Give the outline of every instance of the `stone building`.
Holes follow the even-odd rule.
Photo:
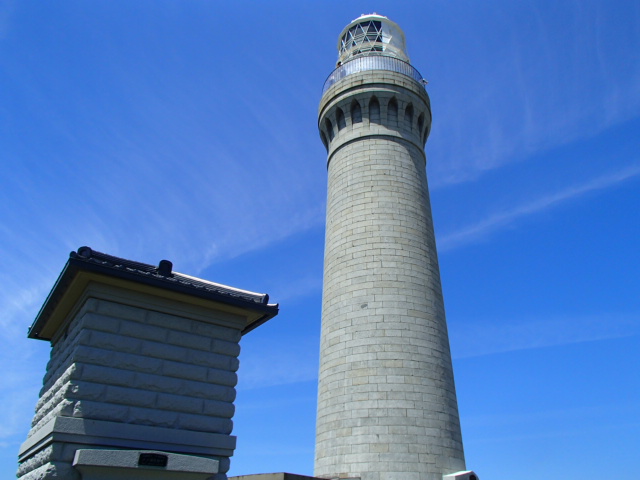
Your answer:
[[[268,303],[268,296],[220,285],[172,271],[172,264],[165,260],[154,266],[107,255],[83,247],[73,252],[29,331],[29,337],[52,342],[51,355],[30,432],[20,451],[18,477],[22,480],[73,479],[206,479],[225,480],[236,443],[232,432],[240,337],[278,314],[278,305]]]
[[[319,109],[319,132],[327,151],[328,187],[315,471],[316,477],[370,480],[439,480],[445,475],[457,473],[453,478],[476,478],[475,473],[466,470],[427,182],[424,146],[431,129],[431,106],[421,74],[410,64],[401,27],[382,15],[363,15],[346,26],[338,38],[339,57],[337,67],[325,82]]]

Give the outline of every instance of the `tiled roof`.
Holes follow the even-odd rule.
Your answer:
[[[29,330],[29,337],[47,339],[41,336],[41,332],[75,278],[79,272],[88,272],[117,278],[229,305],[254,312],[256,320],[247,325],[243,333],[250,331],[276,315],[279,309],[278,304],[268,304],[269,296],[218,284],[172,271],[173,265],[169,260],[161,260],[157,266],[129,260],[98,252],[84,245],[75,252],[71,252],[68,261]]]
[[[207,294],[217,297],[223,297],[229,300],[235,300],[263,305],[268,305],[269,295],[256,293],[225,286],[172,271],[173,265],[169,260],[161,260],[157,266],[129,260],[95,251],[86,246],[79,248],[77,252],[70,252],[70,261],[81,262],[90,265],[94,265],[112,274],[120,274],[135,277],[139,280],[153,280],[154,285],[172,289],[178,289],[187,293],[198,293]]]

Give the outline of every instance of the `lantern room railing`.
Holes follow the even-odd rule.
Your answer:
[[[410,64],[397,58],[381,55],[370,55],[355,58],[339,66],[329,75],[324,84],[322,93],[324,94],[331,86],[348,75],[364,71],[375,70],[386,70],[404,74],[425,85],[426,83],[419,71]]]

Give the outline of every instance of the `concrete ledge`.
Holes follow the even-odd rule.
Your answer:
[[[187,454],[206,455],[232,456],[236,443],[236,437],[227,435],[131,424],[86,419],[71,417],[55,417],[24,442],[19,450],[19,461],[22,462],[52,442],[66,442],[75,444],[132,449],[147,449],[168,450]]]
[[[317,477],[313,477],[282,472],[277,473],[270,473],[256,474],[237,476],[231,477],[227,480],[327,480],[325,479],[320,479]]]
[[[219,461],[193,456],[158,451],[140,450],[111,450],[81,449],[76,451],[73,466],[82,473],[83,480],[134,479],[163,479],[205,480],[218,472]]]

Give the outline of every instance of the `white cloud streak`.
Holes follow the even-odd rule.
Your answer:
[[[318,371],[318,346],[316,337],[305,336],[294,339],[276,340],[270,339],[270,342],[253,343],[247,349],[243,344],[243,352],[241,356],[241,377],[238,386],[239,390],[259,388],[313,380],[317,379]]]
[[[489,323],[485,321],[450,323],[450,337],[454,359],[460,359],[515,351],[542,348],[640,335],[640,316],[636,314],[603,313],[595,315],[576,317],[570,316],[539,319],[499,321]]]
[[[449,251],[467,244],[479,241],[487,237],[491,234],[510,225],[523,218],[558,206],[569,201],[577,199],[589,193],[613,187],[620,183],[640,175],[640,165],[633,165],[619,171],[598,177],[582,184],[569,187],[554,193],[545,195],[526,203],[494,213],[482,220],[449,233],[446,233],[438,238],[439,252]]]
[[[0,3],[0,40],[6,37],[9,31],[11,24],[11,18],[16,6],[16,0],[7,0]]]
[[[448,61],[440,60],[443,68],[432,73],[450,81],[446,86],[439,84],[436,77],[428,89],[433,98],[434,118],[433,130],[427,146],[430,159],[431,186],[435,188],[478,179],[484,173],[581,139],[587,139],[637,116],[640,112],[640,63],[625,60],[632,54],[631,45],[638,44],[639,30],[630,26],[640,17],[640,10],[636,8],[627,13],[629,22],[620,22],[613,10],[582,2],[571,9],[559,8],[569,22],[562,28],[549,24],[539,6],[530,3],[530,23],[535,26],[535,36],[525,34],[521,26],[513,21],[494,26],[499,33],[479,39],[479,50],[485,53],[466,65],[464,70]],[[499,45],[492,43],[496,37],[503,39]],[[435,51],[435,55],[448,53]]]

